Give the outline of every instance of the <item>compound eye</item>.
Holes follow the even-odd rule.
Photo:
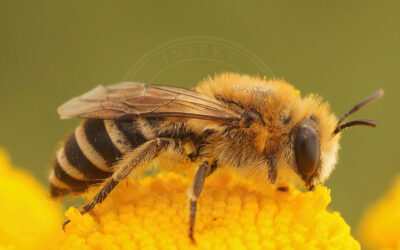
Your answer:
[[[296,137],[294,142],[294,146],[296,161],[298,169],[305,180],[308,180],[315,172],[318,165],[319,155],[319,144],[317,135],[315,131],[312,127],[308,126],[303,126],[298,129]]]

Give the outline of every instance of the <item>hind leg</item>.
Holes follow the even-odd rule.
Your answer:
[[[176,146],[180,142],[175,140],[166,138],[156,138],[145,143],[135,149],[124,157],[124,160],[115,165],[115,171],[112,177],[102,188],[94,197],[93,200],[82,208],[81,213],[82,215],[92,210],[97,204],[102,202],[117,185],[120,181],[124,179],[130,174],[132,170],[138,167],[142,166],[147,163],[154,159],[159,153],[171,146]],[[63,228],[71,221],[67,220],[63,223]]]

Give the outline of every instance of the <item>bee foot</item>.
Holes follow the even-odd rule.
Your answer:
[[[288,187],[285,187],[281,186],[283,187],[278,187],[277,190],[281,192],[288,192],[289,188],[288,190]]]
[[[192,245],[197,245],[196,241],[193,235],[194,234],[189,234],[190,242],[191,240]]]
[[[70,220],[68,219],[62,224],[62,228],[65,233],[65,228],[68,223],[69,225]]]

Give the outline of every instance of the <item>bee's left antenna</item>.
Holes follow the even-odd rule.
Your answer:
[[[376,123],[374,121],[359,119],[361,120],[353,120],[346,123],[343,123],[350,115],[356,112],[368,104],[378,99],[383,96],[384,92],[382,89],[380,89],[370,96],[363,100],[357,104],[347,112],[340,118],[334,131],[333,131],[332,135],[335,135],[342,131],[343,129],[354,126],[363,125],[363,126],[376,127]]]

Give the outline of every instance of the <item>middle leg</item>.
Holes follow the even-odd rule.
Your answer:
[[[204,185],[204,182],[207,176],[214,172],[217,167],[217,162],[212,162],[214,163],[210,165],[208,159],[206,160],[202,160],[194,176],[194,178],[191,186],[188,193],[190,205],[189,212],[189,238],[193,241],[191,242],[195,243],[194,235],[194,231],[195,221],[197,209],[197,202],[198,198],[200,195]]]

